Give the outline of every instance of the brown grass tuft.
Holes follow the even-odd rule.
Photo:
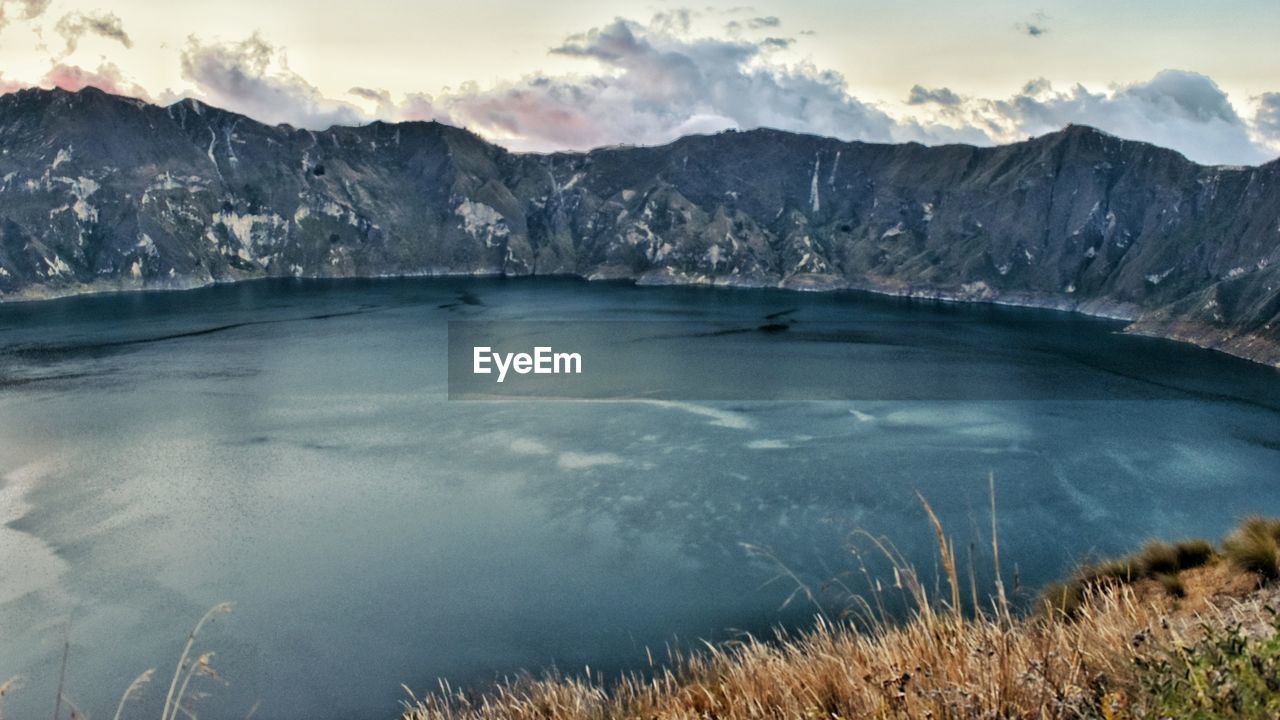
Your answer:
[[[1217,558],[1218,554],[1212,543],[1203,539],[1189,539],[1174,544],[1174,548],[1178,567],[1185,570],[1200,567],[1212,562]]]
[[[1224,554],[1234,563],[1243,569],[1257,573],[1267,579],[1280,578],[1280,520],[1273,520],[1260,517],[1250,517],[1224,542]]]

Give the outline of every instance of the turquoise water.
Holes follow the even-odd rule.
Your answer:
[[[94,717],[111,717],[122,690],[146,667],[161,671],[131,713],[154,717],[186,633],[208,606],[229,599],[238,605],[200,638],[225,682],[203,682],[202,719],[241,718],[258,702],[257,717],[382,718],[395,716],[404,685],[429,690],[439,677],[472,686],[521,669],[644,668],[647,650],[807,621],[816,608],[800,603],[779,609],[793,588],[741,544],[763,545],[812,583],[840,576],[857,587],[847,543],[856,528],[888,537],[931,577],[933,538],[914,492],[926,495],[962,549],[975,542],[977,575],[989,578],[988,474],[996,475],[1005,581],[1016,575],[1024,596],[1082,559],[1126,550],[1154,535],[1219,535],[1243,514],[1280,512],[1280,378],[1273,370],[1172,343],[1117,335],[1115,323],[1034,310],[940,305],[849,294],[635,287],[561,280],[261,281],[180,293],[129,294],[0,306],[0,678],[21,674],[27,681],[4,707],[15,718],[50,712],[65,640],[69,641],[67,695]],[[783,312],[788,330],[665,338],[662,352],[625,368],[641,399],[449,401],[446,365],[447,322],[560,320],[705,323],[753,330]],[[742,399],[715,400],[680,381],[726,357],[740,357]],[[923,367],[933,389],[917,400]]]

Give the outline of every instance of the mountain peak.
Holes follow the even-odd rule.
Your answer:
[[[1204,167],[1150,145],[1120,141],[1090,126],[1076,125],[1000,149],[848,142],[768,128],[683,138],[667,145],[540,155],[509,153],[466,130],[436,122],[384,123],[314,132],[266,125],[188,98],[163,108],[96,90],[73,92],[26,90],[0,99],[0,297],[31,297],[99,289],[180,287],[264,276],[355,276],[446,273],[559,274],[673,282],[816,288],[860,287],[936,297],[1032,302],[1132,317],[1211,292],[1217,282],[1231,282],[1231,294],[1216,299],[1227,332],[1265,326],[1275,313],[1275,229],[1280,222],[1280,183],[1250,183],[1250,173],[1221,173],[1207,183]]]

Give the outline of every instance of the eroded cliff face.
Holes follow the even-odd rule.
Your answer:
[[[572,274],[590,278],[629,278],[644,283],[699,283],[808,289],[858,288],[918,296],[1040,305],[1133,319],[1133,330],[1207,345],[1275,365],[1280,359],[1280,161],[1252,168],[1204,167],[1164,149],[1078,126],[1015,145],[991,148],[853,143],[768,130],[688,137],[665,146],[540,155],[512,154],[467,132],[435,123],[375,124],[317,132],[268,125],[188,100],[164,108],[95,91],[26,90],[0,97],[0,299],[25,299],[101,290],[186,287],[265,276],[335,277],[428,274]]]

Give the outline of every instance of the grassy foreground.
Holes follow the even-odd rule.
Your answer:
[[[633,676],[607,683],[601,677],[518,678],[474,696],[443,688],[408,704],[401,720],[486,720],[490,719],[603,720],[609,718],[929,718],[1204,718],[1280,718],[1280,587],[1271,584],[1280,574],[1280,522],[1251,518],[1218,546],[1202,541],[1151,544],[1133,556],[1083,568],[1070,581],[1045,590],[1033,613],[1012,614],[999,591],[989,612],[970,618],[956,612],[960,588],[950,543],[934,520],[952,602],[931,600],[914,574],[901,567],[897,583],[915,604],[911,618],[899,623],[883,620],[862,631],[842,622],[820,621],[813,631],[767,641],[748,639],[677,658],[648,677]]]

